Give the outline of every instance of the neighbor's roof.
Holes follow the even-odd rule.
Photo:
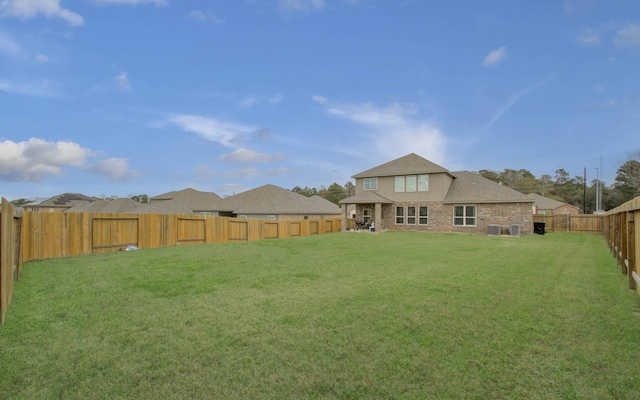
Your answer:
[[[117,198],[119,199],[107,200],[97,200],[90,203],[86,203],[75,206],[64,211],[67,212],[93,212],[116,213],[136,213],[139,211],[133,211],[139,209],[142,203],[140,203],[128,198]]]
[[[179,191],[175,191],[152,197],[150,204],[140,204],[138,208],[132,212],[141,213],[174,214],[192,214],[195,212],[214,212],[220,209],[219,205],[222,200],[220,196],[212,192],[203,192],[190,188]]]
[[[88,202],[92,202],[96,200],[95,198],[87,196],[82,194],[76,193],[65,193],[46,199],[38,203],[34,202],[24,205],[27,206],[52,207],[71,207],[82,204]]]
[[[375,167],[352,176],[355,179],[359,178],[374,177],[416,174],[441,173],[445,173],[451,175],[451,172],[444,168],[414,153],[410,154]]]
[[[562,206],[567,206],[572,207],[576,209],[580,209],[578,207],[549,198],[535,193],[532,193],[525,195],[529,198],[535,201],[534,205],[535,205],[537,209],[546,210],[552,210]]]
[[[373,191],[365,191],[347,198],[343,199],[338,202],[341,204],[367,204],[371,203],[392,204],[393,201]]]
[[[468,171],[458,171],[453,173],[455,178],[452,183],[444,199],[444,203],[512,203],[516,202],[525,203],[533,203],[534,201],[522,193],[483,177],[476,173]]]
[[[221,203],[220,211],[230,211],[238,214],[341,214],[340,207],[318,196],[307,197],[271,184],[269,184],[234,195],[223,199]]]

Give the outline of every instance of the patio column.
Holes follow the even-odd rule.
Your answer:
[[[376,230],[377,232],[381,231],[384,227],[383,225],[381,207],[381,203],[375,203],[375,210],[374,219],[376,226]]]
[[[341,207],[342,211],[341,222],[341,231],[343,232],[347,230],[347,206],[346,204],[342,204]]]

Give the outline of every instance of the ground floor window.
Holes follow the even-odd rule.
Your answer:
[[[366,225],[367,224],[371,222],[371,209],[363,209],[363,221]]]
[[[407,224],[410,225],[415,225],[416,223],[416,207],[414,206],[408,206],[407,209]]]
[[[459,206],[454,206],[454,226],[476,226],[476,205],[461,205]]]
[[[396,207],[396,223],[397,225],[402,224],[404,224],[404,207]]]
[[[420,206],[422,207],[419,207],[419,222],[417,222],[421,225],[427,225],[428,223],[428,207],[424,206]]]

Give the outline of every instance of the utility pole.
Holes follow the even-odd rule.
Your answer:
[[[596,197],[595,212],[596,214],[599,208],[599,170],[597,166],[596,168]]]
[[[584,168],[583,185],[583,214],[586,214],[586,167],[582,167]]]

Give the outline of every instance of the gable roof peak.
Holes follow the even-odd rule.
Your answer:
[[[402,175],[413,174],[440,173],[445,173],[453,176],[451,172],[437,164],[434,163],[414,153],[409,154],[404,156],[380,165],[352,176],[355,179],[359,178]]]

